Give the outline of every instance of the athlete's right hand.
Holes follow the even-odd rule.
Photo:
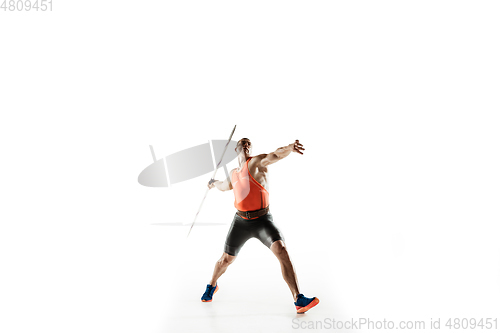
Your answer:
[[[209,189],[211,189],[216,186],[215,185],[214,183],[218,181],[217,180],[211,179],[208,183],[208,185],[207,185]]]

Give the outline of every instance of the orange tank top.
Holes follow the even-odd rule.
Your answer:
[[[248,164],[251,158],[249,158],[245,163],[239,172],[234,171],[231,177],[232,186],[235,197],[234,207],[241,211],[253,211],[265,208],[269,205],[269,193],[263,186],[252,177],[248,170]]]

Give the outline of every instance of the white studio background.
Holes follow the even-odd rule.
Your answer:
[[[53,12],[0,12],[1,209],[0,218],[0,332],[183,332],[181,324],[173,330],[168,315],[182,297],[201,296],[229,226],[195,227],[189,240],[185,239],[187,229],[156,224],[192,221],[205,190],[208,174],[169,188],[149,188],[138,185],[137,176],[152,160],[149,144],[158,158],[215,139],[226,139],[236,123],[235,139],[251,138],[255,153],[270,152],[299,138],[306,149],[304,156],[294,154],[270,167],[272,212],[284,232],[305,294],[321,298],[316,312],[328,317],[421,320],[455,317],[497,317],[500,309],[500,245],[498,241],[500,168],[498,118],[500,5],[495,1],[345,2],[256,1],[249,3],[222,1],[53,1]],[[274,257],[258,243],[250,242],[222,282],[233,284],[234,295],[256,304],[267,296],[258,291],[267,283],[276,290],[294,319],[294,308]],[[198,221],[229,224],[234,212],[231,193],[210,192]],[[267,332],[265,318],[250,325],[255,331]],[[263,278],[258,266],[269,267],[275,271]],[[274,331],[290,331],[291,321]],[[246,294],[236,290],[245,284]]]

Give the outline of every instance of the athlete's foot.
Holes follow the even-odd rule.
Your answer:
[[[205,292],[201,298],[201,301],[204,302],[212,302],[213,294],[218,291],[219,287],[218,288],[217,282],[215,287],[211,286],[213,285],[208,284]]]
[[[311,298],[306,298],[303,294],[299,294],[295,303],[296,309],[298,314],[303,313],[304,313],[319,303],[319,299],[315,297]]]

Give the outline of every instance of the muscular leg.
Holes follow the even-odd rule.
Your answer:
[[[229,265],[235,260],[236,256],[229,255],[229,254],[224,252],[219,260],[216,262],[212,278],[209,283],[210,285],[215,286],[216,283],[218,279],[226,270]]]
[[[293,265],[291,261],[285,245],[281,239],[277,241],[273,242],[270,248],[272,252],[276,255],[280,263],[283,277],[290,289],[294,298],[294,301],[297,301],[297,295],[299,294],[299,290],[297,278]]]

